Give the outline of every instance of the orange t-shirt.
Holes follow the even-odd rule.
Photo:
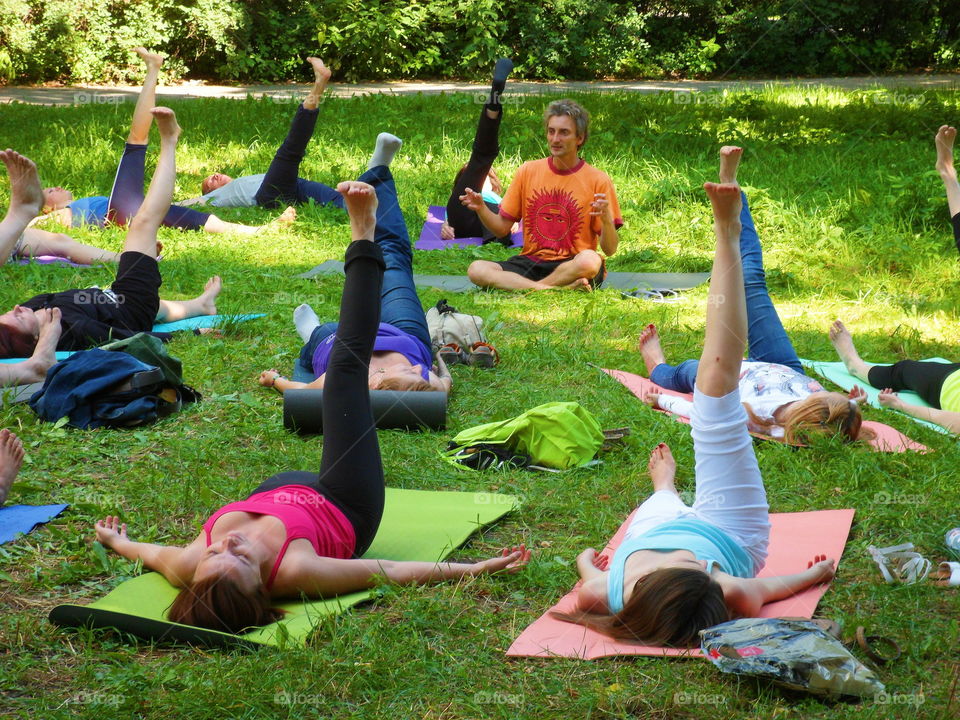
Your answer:
[[[551,156],[544,159],[524,163],[518,170],[500,206],[499,215],[512,222],[523,220],[524,243],[521,254],[543,261],[566,260],[586,249],[596,250],[602,224],[600,216],[590,216],[595,193],[604,193],[609,202],[617,229],[623,224],[617,199],[612,182],[606,174],[581,160],[572,170],[556,170]]]

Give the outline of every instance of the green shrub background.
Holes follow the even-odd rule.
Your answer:
[[[690,76],[705,77],[857,74],[960,69],[960,4],[952,0],[853,0],[839,4],[833,0],[719,2],[715,0],[668,0],[652,3],[617,0],[544,0],[536,3],[495,0],[331,0],[309,4],[295,1],[164,0],[0,0],[0,82],[110,82],[135,80],[137,68],[127,50],[140,43],[167,53],[173,60],[164,68],[169,77],[251,82],[297,79],[304,54],[320,53],[344,80],[428,78],[477,78],[486,74],[494,59],[507,54],[517,60],[519,76],[543,80]]]

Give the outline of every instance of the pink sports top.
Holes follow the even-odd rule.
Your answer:
[[[318,556],[345,559],[352,558],[356,545],[356,535],[351,523],[336,506],[316,490],[307,486],[293,484],[252,495],[246,500],[231,503],[222,507],[209,518],[204,525],[207,547],[212,543],[211,531],[219,518],[229,512],[245,512],[260,515],[269,515],[279,518],[285,527],[287,536],[279,552],[266,585],[267,590],[271,588],[289,543],[295,539],[304,538],[309,540]]]

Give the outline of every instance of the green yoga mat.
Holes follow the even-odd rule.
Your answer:
[[[326,616],[339,613],[370,598],[372,591],[361,591],[326,600],[282,602],[276,606],[288,611],[282,620],[241,635],[235,635],[166,621],[166,610],[179,592],[158,573],[149,572],[121,584],[104,597],[88,605],[60,605],[50,612],[49,619],[55,624],[68,627],[85,626],[114,628],[149,640],[186,642],[210,646],[304,645],[312,629]],[[487,493],[441,492],[395,489],[387,488],[383,519],[376,537],[364,557],[408,561],[438,561],[445,558],[478,529],[495,521],[518,506],[517,497]]]
[[[865,390],[870,404],[875,407],[881,407],[878,398],[881,389],[874,388],[868,385],[848,372],[843,362],[826,362],[816,361],[800,358],[801,363],[845,390],[849,391],[856,384]],[[901,391],[897,393],[906,403],[927,407],[928,403],[915,393],[911,391]],[[899,413],[920,424],[942,433],[950,434],[945,428],[930,422],[916,418],[905,413]],[[927,358],[926,362],[935,362],[948,363],[952,361],[941,358]],[[888,363],[870,363],[880,365],[891,365]]]
[[[603,284],[603,288],[613,288],[623,290],[642,290],[654,292],[689,290],[702,284],[708,280],[710,273],[653,273],[609,272]],[[478,289],[465,275],[433,275],[413,274],[416,286],[435,288],[452,292],[467,292]],[[343,273],[343,261],[329,260],[296,277],[303,279],[309,279],[319,275]]]

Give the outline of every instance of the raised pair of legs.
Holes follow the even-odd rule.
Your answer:
[[[146,69],[146,76],[135,106],[125,150],[110,197],[110,211],[112,220],[121,224],[129,222],[134,215],[139,213],[144,179],[144,161],[156,99],[156,88],[164,57],[141,47],[134,49],[144,62]],[[224,221],[215,215],[201,212],[188,208],[174,205],[167,208],[161,223],[166,226],[212,233],[233,233],[251,235],[258,234],[278,224],[287,225],[296,218],[295,209],[289,208],[272,223],[260,226],[252,226]]]
[[[150,117],[155,119],[160,135],[160,151],[155,171],[147,193],[128,227],[123,248],[123,252],[137,252],[155,259],[157,255],[157,232],[167,214],[172,198],[176,176],[175,153],[181,131],[173,111],[168,108],[156,107],[149,110]],[[216,275],[208,281],[203,292],[195,298],[183,301],[161,299],[156,320],[161,321],[174,321],[197,316],[216,314],[215,301],[222,287],[221,279]]]
[[[0,160],[6,166],[11,185],[11,199],[6,215],[0,223],[0,265],[6,264],[16,247],[19,258],[43,255],[53,255],[66,258],[80,264],[91,264],[99,262],[117,262],[120,254],[80,243],[66,235],[28,226],[41,213],[44,203],[44,194],[35,162],[10,149],[0,152]]]

